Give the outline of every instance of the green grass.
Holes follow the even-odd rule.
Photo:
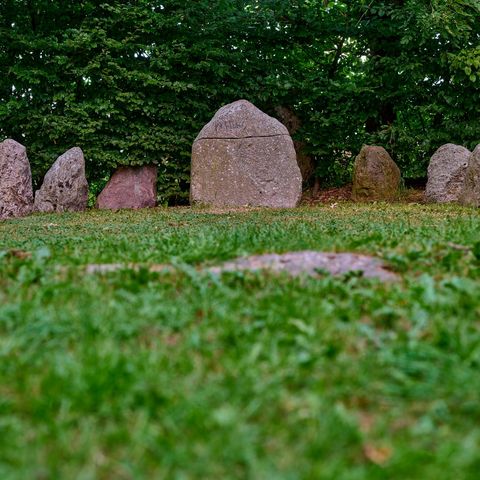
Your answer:
[[[94,211],[83,214],[39,215],[0,223],[0,479],[260,479],[271,480],[322,479],[478,479],[480,469],[480,217],[476,210],[449,206],[340,204],[337,208],[315,207],[284,211],[255,211],[215,214],[200,210],[178,209],[111,213]],[[219,278],[201,272],[193,266],[214,264],[240,255],[305,249],[370,253],[383,258],[401,275],[401,282],[387,284],[350,275],[340,278],[296,279],[268,274],[231,273]],[[175,273],[153,274],[144,269],[86,276],[83,264],[118,263],[175,263]],[[32,253],[30,258],[17,258],[13,249]]]

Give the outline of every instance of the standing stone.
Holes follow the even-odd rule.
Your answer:
[[[88,184],[85,175],[85,164],[83,152],[80,148],[76,147],[69,150],[57,159],[53,165],[46,174],[41,188],[36,192],[35,197],[34,210],[42,212],[51,212],[82,211],[86,209],[88,200]]]
[[[32,179],[30,165],[27,156],[25,147],[13,140],[8,139],[0,143],[0,219],[22,216],[29,214],[32,210],[33,204],[33,196]]]
[[[214,206],[252,206],[280,208],[296,207],[300,199],[302,190],[302,177],[297,163],[294,145],[286,127],[277,120],[267,115],[246,100],[241,100],[222,107],[202,130],[194,142],[192,152],[191,191],[190,194],[191,202]]]
[[[155,207],[157,194],[156,188],[157,180],[157,168],[154,164],[149,166],[133,167],[120,167],[113,175],[103,190],[98,197],[96,205],[98,209],[109,209],[113,210],[124,209],[138,209]]]
[[[469,158],[467,169],[466,171],[464,185],[459,199],[460,203],[477,207],[480,207],[480,143],[471,154]]]
[[[469,158],[471,152],[464,147],[452,144],[447,144],[440,147],[431,158],[428,170],[428,180],[425,193],[425,201],[430,202],[438,203],[457,202],[463,188]]]
[[[397,199],[399,195],[399,191],[401,175],[398,167],[384,148],[379,146],[369,146],[365,145],[355,160],[352,196],[354,201],[380,201],[384,200],[388,201]]]

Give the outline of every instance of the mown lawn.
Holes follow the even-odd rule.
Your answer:
[[[342,204],[283,211],[210,212],[201,210],[179,209],[111,213],[94,211],[83,214],[39,215],[0,223],[0,479],[10,479],[260,479],[271,480],[322,479],[479,479],[480,467],[480,214],[475,210],[451,206]],[[402,277],[398,283],[385,284],[350,274],[342,278],[296,279],[264,273],[228,273],[219,278],[193,267],[255,253],[306,250],[369,252],[382,258]],[[174,263],[175,272],[120,271],[103,275],[85,275],[84,265],[91,263],[130,263]]]

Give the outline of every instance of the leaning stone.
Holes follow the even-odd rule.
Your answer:
[[[246,100],[241,100],[225,106],[217,112],[211,122],[204,127],[194,142],[192,152],[191,187],[190,197],[192,203],[202,204],[217,207],[235,207],[248,206],[282,208],[296,207],[300,199],[302,190],[302,177],[297,163],[294,145],[286,127],[277,120],[267,115]]]
[[[439,203],[455,202],[458,201],[463,188],[469,158],[471,152],[462,146],[451,144],[447,144],[440,147],[431,158],[428,169],[428,180],[425,192],[425,198],[426,202]]]
[[[85,164],[83,152],[80,148],[74,147],[58,158],[46,174],[41,188],[36,192],[34,207],[36,211],[43,212],[53,212],[82,211],[86,209],[88,200],[88,185],[85,174]]]
[[[149,166],[133,167],[120,167],[113,175],[103,190],[98,197],[96,205],[98,209],[109,209],[113,210],[124,209],[138,209],[155,207],[157,194],[156,190],[157,178],[157,168],[154,164]]]
[[[389,201],[398,199],[401,175],[398,167],[384,148],[379,146],[364,146],[355,161],[354,170],[352,197],[354,201]]]
[[[0,219],[23,216],[31,213],[33,206],[33,196],[32,179],[30,165],[27,157],[26,148],[14,140],[8,139],[0,143]]]
[[[470,155],[466,172],[464,184],[459,200],[461,204],[480,207],[480,143]]]

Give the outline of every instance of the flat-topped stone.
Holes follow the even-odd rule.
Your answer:
[[[0,219],[24,216],[32,212],[33,205],[33,192],[31,171],[25,147],[12,139],[8,139],[0,143]]]

